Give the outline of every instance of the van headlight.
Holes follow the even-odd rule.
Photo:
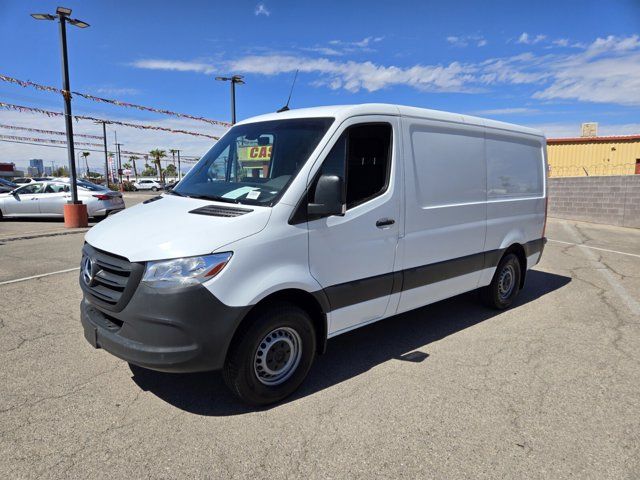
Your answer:
[[[226,252],[203,256],[181,258],[159,261],[151,261],[147,263],[142,281],[150,286],[157,288],[162,288],[185,287],[202,283],[216,276],[227,264],[232,256],[232,252]]]

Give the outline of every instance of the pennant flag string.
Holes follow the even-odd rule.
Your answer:
[[[41,129],[33,128],[18,126],[14,125],[0,124],[0,128],[15,130],[19,130],[32,132],[39,133],[57,135],[66,135],[66,132],[60,131],[45,130]],[[74,132],[74,137],[80,137],[98,139],[102,141],[103,137],[98,135],[80,134]]]
[[[194,120],[224,127],[231,127],[230,123],[187,114],[180,113],[167,110],[130,103],[112,99],[108,99],[79,92],[72,91],[71,94],[79,96],[92,101],[103,103],[107,103],[122,107],[130,108],[184,118]],[[1,74],[0,75],[0,80],[8,83],[12,83],[20,86],[24,88],[31,87],[38,90],[62,94],[66,96],[69,92],[50,86],[42,85],[34,82],[21,80]]]
[[[86,120],[96,122],[104,122],[108,124],[118,125],[128,127],[147,130],[163,131],[173,133],[178,133],[187,135],[203,137],[218,140],[220,137],[186,130],[141,124],[136,124],[113,120],[102,119],[94,117],[81,115],[72,115],[77,120]],[[11,104],[0,102],[0,108],[17,111],[24,112],[39,113],[51,117],[64,116],[65,113],[46,110],[38,108]]]
[[[0,140],[20,143],[27,142],[36,142],[42,146],[65,148],[64,146],[68,142],[60,140],[33,137],[29,137],[0,134]],[[139,156],[141,159],[150,156],[150,153],[145,153],[123,150],[121,150],[121,154],[126,155],[132,155]],[[83,142],[74,142],[74,146],[82,146],[103,147],[102,144]],[[182,156],[181,161],[193,163],[197,161],[197,157],[189,156]],[[90,151],[103,153],[104,150],[85,149]],[[171,162],[172,158],[166,158],[161,161]],[[108,152],[109,156],[113,156],[114,152]]]
[[[0,134],[0,138],[10,140],[15,140],[35,142],[43,142],[66,145],[68,143],[62,140],[48,139],[39,138],[35,137],[28,137],[9,135]],[[74,145],[80,145],[89,146],[100,147],[103,145],[99,144],[86,142],[74,142]]]

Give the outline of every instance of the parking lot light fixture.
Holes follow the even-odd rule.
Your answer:
[[[70,170],[71,196],[71,204],[65,206],[65,225],[69,227],[86,227],[88,222],[86,206],[82,202],[78,200],[76,168],[74,158],[73,127],[72,120],[71,99],[67,49],[66,28],[66,24],[69,23],[80,28],[85,28],[89,26],[86,22],[75,19],[70,19],[71,9],[64,7],[58,7],[56,11],[56,15],[39,13],[31,14],[34,19],[41,20],[59,20],[59,30],[62,60],[62,66],[63,86],[62,90],[64,101],[64,112],[67,142],[68,159]]]
[[[31,14],[31,15],[34,19],[41,20],[55,20],[56,16],[49,14],[45,14],[37,13],[35,14]]]
[[[227,77],[219,76],[215,78],[218,81],[229,81],[231,85],[231,123],[234,124],[236,123],[236,117],[235,94],[235,84],[244,84],[245,82],[242,75],[232,75],[231,77]]]

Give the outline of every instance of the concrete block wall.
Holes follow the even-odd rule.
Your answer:
[[[630,227],[640,228],[640,175],[618,176],[566,177],[548,179],[549,195],[549,216],[559,218]]]

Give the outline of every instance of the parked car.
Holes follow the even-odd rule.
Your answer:
[[[143,190],[150,190],[155,192],[163,189],[163,184],[157,181],[149,179],[144,179],[133,182],[134,191]]]
[[[291,394],[304,380],[317,354],[324,352],[328,339],[379,320],[479,288],[484,303],[499,310],[509,307],[525,284],[526,272],[540,260],[545,241],[547,192],[546,183],[546,139],[539,130],[469,116],[402,106],[376,104],[305,109],[265,115],[237,123],[221,138],[173,190],[93,227],[85,237],[80,278],[83,295],[81,316],[85,337],[93,345],[141,367],[170,372],[189,372],[222,369],[226,383],[240,399],[255,406],[276,402]],[[122,242],[122,231],[136,241]]]
[[[168,183],[164,186],[164,190],[166,191],[170,191],[180,182],[177,180],[169,183]]]
[[[14,178],[14,183],[19,184],[25,184],[44,181],[49,181],[54,179],[51,177],[17,177],[19,178]]]
[[[34,182],[21,186],[10,193],[0,194],[0,220],[4,217],[63,217],[63,206],[71,199],[70,186],[69,182],[52,181]],[[125,205],[121,194],[84,181],[78,181],[78,199],[87,205],[88,217],[101,218],[124,209]]]
[[[0,178],[0,193],[6,193],[11,191],[18,187],[18,184],[15,183],[2,178]]]

